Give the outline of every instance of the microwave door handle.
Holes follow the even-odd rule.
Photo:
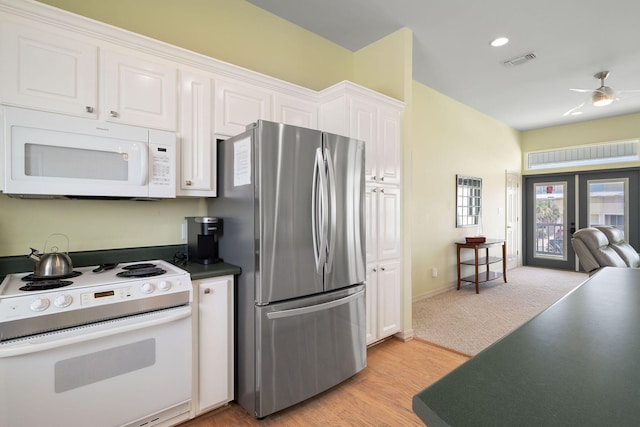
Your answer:
[[[134,168],[133,170],[129,169],[134,179],[131,180],[134,184],[142,186],[147,184],[147,178],[150,174],[148,169],[149,167],[149,147],[145,144],[136,144],[139,148],[139,155],[140,157],[138,162],[134,162],[129,166]]]

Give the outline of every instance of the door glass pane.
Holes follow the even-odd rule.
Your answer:
[[[587,205],[589,222],[588,226],[591,227],[601,225],[612,225],[624,231],[626,236],[628,211],[627,195],[628,181],[625,177],[625,179],[593,180],[587,181],[588,200]]]
[[[557,182],[553,183],[540,183],[534,185],[535,198],[534,209],[535,224],[534,225],[534,257],[555,258],[565,259],[566,249],[565,251],[566,243],[564,236],[564,231],[566,223],[566,200],[565,196],[567,187],[567,182]]]

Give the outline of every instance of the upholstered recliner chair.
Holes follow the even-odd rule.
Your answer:
[[[593,274],[601,268],[607,266],[636,268],[640,267],[640,256],[632,246],[624,240],[624,234],[621,230],[612,226],[598,226],[581,229],[575,232],[572,237],[571,242],[574,249],[584,270],[590,274]]]

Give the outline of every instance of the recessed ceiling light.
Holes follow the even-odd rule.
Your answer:
[[[491,46],[496,47],[502,46],[508,43],[509,41],[510,40],[506,37],[499,37],[491,41]]]

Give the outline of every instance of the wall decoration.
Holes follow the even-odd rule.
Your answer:
[[[469,176],[456,175],[456,227],[481,227],[482,182],[482,178]]]

